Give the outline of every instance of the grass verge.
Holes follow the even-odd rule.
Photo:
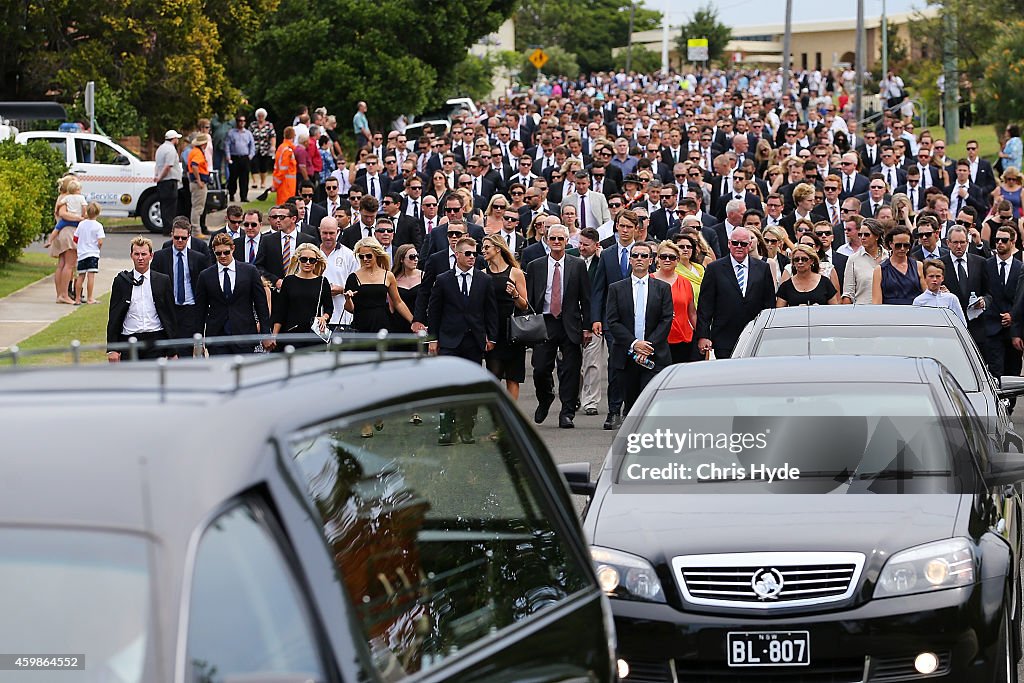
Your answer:
[[[36,253],[25,253],[15,262],[0,267],[0,297],[4,297],[53,273],[56,265],[56,260],[44,253]]]
[[[59,347],[69,347],[71,340],[78,339],[83,345],[104,344],[108,310],[109,294],[102,297],[97,304],[79,306],[71,313],[53,323],[38,333],[18,344],[19,349],[23,351]],[[66,354],[50,354],[26,357],[23,362],[30,365],[66,365],[72,362],[70,351]],[[81,361],[92,363],[105,361],[105,353],[101,351],[82,352]]]
[[[967,140],[974,139],[978,141],[980,156],[991,161],[995,160],[1000,149],[999,142],[994,127],[990,124],[980,124],[973,127],[961,129],[957,143],[951,144],[947,143],[947,157],[951,159],[957,159],[966,157],[965,145]],[[933,136],[944,137],[941,127],[932,130],[933,131]]]

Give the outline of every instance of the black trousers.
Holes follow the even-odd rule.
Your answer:
[[[183,339],[191,339],[196,332],[201,332],[202,322],[199,317],[198,311],[198,307],[194,305],[176,305],[174,307],[177,331],[177,337]],[[176,352],[179,357],[193,357],[193,344],[183,345],[177,348]]]
[[[472,436],[477,416],[477,407],[464,405],[452,408],[445,408],[440,411],[439,418],[440,423],[439,431],[442,436],[450,437],[456,434],[467,437]],[[438,348],[438,355],[459,357],[479,365],[483,359],[484,350],[479,347],[474,336],[470,334],[466,334],[457,348]]]
[[[623,414],[627,414],[645,387],[656,374],[656,370],[646,369],[627,357],[625,368],[620,370],[620,376],[623,394]]]
[[[672,363],[683,363],[697,361],[696,352],[696,340],[693,339],[689,342],[681,342],[668,345],[671,355]]]
[[[173,347],[152,348],[151,343],[157,341],[168,339],[166,331],[159,331],[157,332],[143,332],[130,335],[119,334],[119,341],[126,343],[129,341],[130,337],[134,336],[140,344],[138,355],[139,360],[157,359],[163,357],[169,357],[177,354],[177,349]],[[121,361],[127,361],[131,360],[131,353],[127,350],[121,350]]]
[[[986,356],[990,371],[997,378],[1005,375],[1020,376],[1022,367],[1022,354],[1013,347],[1010,328],[1002,328],[999,333],[988,337],[988,348]]]
[[[608,412],[618,414],[622,413],[623,393],[621,388],[620,371],[613,366],[612,359],[614,348],[614,342],[611,334],[605,332],[604,336],[608,352],[607,375],[608,392],[607,390]]]
[[[231,155],[230,172],[228,182],[228,189],[229,197],[234,197],[237,193],[243,203],[248,201],[248,193],[250,170],[250,160],[248,156],[242,155]]]
[[[562,320],[546,314],[544,318],[547,330],[548,341],[534,347],[532,360],[533,366],[533,377],[538,401],[549,402],[555,398],[553,375],[558,354],[561,353],[561,360],[558,364],[558,397],[561,403],[560,415],[574,417],[579,396],[582,364],[582,347],[580,343],[574,343],[567,338]]]
[[[162,180],[157,185],[157,193],[160,203],[160,211],[162,222],[162,231],[164,235],[170,235],[173,219],[178,215],[177,211],[178,203],[178,181],[174,180]]]

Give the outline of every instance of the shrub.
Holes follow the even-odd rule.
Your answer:
[[[18,258],[24,248],[36,238],[49,232],[53,225],[52,209],[57,197],[56,183],[67,168],[65,160],[61,154],[44,141],[34,141],[27,145],[16,144],[13,140],[0,141],[0,263],[6,263]]]

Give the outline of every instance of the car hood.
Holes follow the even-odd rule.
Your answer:
[[[844,551],[864,553],[870,566],[873,555],[882,561],[894,552],[927,542],[966,533],[966,520],[958,518],[969,514],[972,496],[953,494],[917,495],[861,495],[765,494],[749,495],[613,493],[614,488],[604,490],[604,497],[588,513],[585,525],[591,544],[622,550],[646,558],[654,564],[667,563],[675,556],[714,553],[786,551]]]

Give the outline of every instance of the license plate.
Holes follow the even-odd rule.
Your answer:
[[[784,666],[805,666],[810,664],[809,649],[809,631],[759,631],[757,632],[727,632],[728,665],[732,667]]]

